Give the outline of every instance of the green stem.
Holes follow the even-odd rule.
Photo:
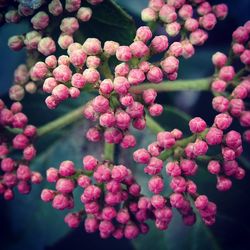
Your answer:
[[[114,160],[114,154],[115,148],[115,144],[110,144],[105,142],[104,147],[104,160],[107,160],[113,162]]]
[[[42,136],[49,133],[54,130],[63,128],[73,123],[83,117],[82,116],[83,107],[82,106],[78,108],[61,117],[38,128],[37,132],[38,136]]]
[[[134,86],[130,88],[130,92],[138,94],[147,89],[153,89],[157,91],[158,92],[164,92],[183,91],[189,90],[198,91],[209,91],[210,89],[211,78],[199,78],[201,79],[185,80],[180,80],[169,82],[171,81],[165,81],[160,84],[155,84],[149,83],[141,84],[137,86]]]
[[[146,122],[147,126],[152,132],[156,134],[162,131],[164,131],[164,128],[159,125],[156,121],[147,114],[146,115]]]

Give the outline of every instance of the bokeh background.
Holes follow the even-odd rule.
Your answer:
[[[210,198],[218,204],[218,216],[216,225],[207,230],[199,221],[193,229],[183,226],[177,214],[168,231],[164,232],[158,232],[154,230],[147,236],[143,236],[134,242],[111,240],[101,240],[97,234],[89,235],[84,232],[83,226],[75,230],[69,230],[63,220],[62,212],[54,211],[48,204],[44,204],[39,200],[40,188],[36,186],[28,197],[17,195],[16,200],[6,203],[0,197],[0,249],[17,250],[43,250],[71,249],[75,250],[82,249],[86,250],[111,249],[127,250],[131,249],[146,250],[153,248],[157,250],[211,250],[215,249],[232,250],[250,250],[250,198],[249,194],[250,182],[250,171],[247,171],[247,175],[244,181],[240,182],[235,181],[232,190],[226,193],[218,193],[215,189],[215,179],[203,172],[199,173],[198,181],[202,192],[208,194]],[[211,32],[207,43],[196,50],[196,55],[187,61],[182,60],[179,75],[179,79],[191,79],[209,76],[213,73],[213,67],[211,61],[211,55],[217,51],[227,52],[230,45],[232,31],[250,18],[250,0],[228,0],[229,14],[226,20],[217,24],[215,29]],[[82,135],[88,124],[78,124],[69,131],[57,131],[51,136],[42,140],[38,146],[40,155],[33,165],[33,167],[43,172],[49,165],[57,166],[60,161],[64,160],[66,156],[80,164],[82,152],[86,153],[95,151],[96,155],[101,154],[101,148],[89,144],[84,141]],[[0,28],[0,97],[9,102],[7,92],[12,83],[12,77],[14,69],[25,60],[25,52],[11,52],[6,45],[9,36],[26,32],[29,27],[27,23],[23,22],[17,25],[6,25]],[[201,116],[211,123],[215,113],[211,107],[211,100],[212,96],[208,93],[182,92],[174,94],[159,94],[159,102],[176,107],[190,115]],[[38,125],[54,118],[78,105],[89,98],[88,96],[73,104],[62,105],[57,111],[52,112],[47,110],[45,106],[41,107],[42,97],[28,96],[25,102],[25,110],[30,116],[31,122]],[[187,117],[181,113],[177,116],[173,114],[173,110],[169,108],[159,120],[167,128],[178,126],[187,131],[186,121]],[[140,25],[140,10],[148,5],[146,0],[117,0],[134,18]],[[138,135],[139,147],[153,140],[154,136],[147,131],[145,136]],[[250,151],[247,145],[244,156],[246,161],[244,165],[250,169],[249,159]],[[116,152],[122,161],[126,162],[129,154],[124,156],[124,152]],[[147,182],[137,173],[142,183]],[[210,3],[221,3],[215,0]]]

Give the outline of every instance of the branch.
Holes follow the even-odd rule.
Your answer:
[[[82,106],[78,108],[61,117],[38,128],[37,133],[38,136],[42,136],[49,133],[54,130],[63,128],[75,122],[81,118],[82,118],[83,114],[82,115],[83,108]]]
[[[114,156],[115,144],[110,144],[105,142],[104,147],[104,160],[107,160],[113,162],[114,160]]]
[[[144,90],[149,89],[153,89],[157,91],[158,92],[164,92],[183,91],[191,90],[196,91],[209,91],[210,89],[211,78],[201,78],[199,79],[187,80],[167,81],[163,81],[162,83],[158,84],[147,83],[138,85],[139,86],[134,86],[130,88],[130,92],[136,94],[140,93]]]

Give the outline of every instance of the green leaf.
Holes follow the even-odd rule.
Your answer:
[[[89,22],[82,23],[79,32],[76,33],[77,38],[82,39],[82,41],[88,37],[94,37],[99,39],[103,42],[110,40],[116,41],[124,45],[128,45],[133,41],[135,34],[136,29],[135,24],[131,16],[124,11],[115,1],[111,0],[107,0],[101,4],[94,7],[90,5],[92,9],[93,13],[92,17]]]

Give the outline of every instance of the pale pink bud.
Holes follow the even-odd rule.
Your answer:
[[[100,84],[99,89],[102,94],[106,94],[106,95],[110,94],[113,90],[114,86],[113,88],[113,83],[111,79],[104,79]]]
[[[192,6],[188,4],[184,4],[180,9],[178,12],[178,15],[184,20],[185,20],[192,17],[193,15],[193,10]]]
[[[162,70],[158,67],[156,66],[152,66],[148,72],[147,75],[147,79],[151,82],[155,83],[159,83],[162,82],[163,78],[163,74]]]
[[[92,12],[91,8],[86,7],[82,7],[78,9],[77,13],[77,17],[80,21],[85,22],[89,21],[92,16]]]
[[[33,26],[34,29],[38,30],[42,30],[46,28],[48,26],[49,22],[49,17],[46,12],[41,11],[37,13],[35,13],[37,14],[33,16],[31,20],[31,22]]]
[[[176,21],[177,17],[177,13],[175,12],[175,8],[169,5],[170,4],[167,4],[163,5],[159,12],[159,16],[160,20],[164,22],[165,23],[174,23],[172,22]]]
[[[115,55],[117,50],[119,47],[119,43],[112,41],[106,41],[104,44],[104,51],[107,55],[111,56]]]
[[[198,29],[194,31],[190,34],[190,42],[194,45],[199,45],[197,46],[203,45],[208,38],[208,36],[207,32],[204,31],[200,29]]]
[[[227,61],[227,56],[224,54],[220,52],[216,52],[212,57],[212,61],[215,66],[220,68],[224,66],[225,66],[225,65]]]
[[[54,53],[56,50],[56,45],[54,41],[51,37],[45,37],[41,39],[38,44],[38,51],[44,55],[47,56]]]
[[[163,35],[159,35],[161,36],[155,36],[151,42],[151,45],[150,46],[154,53],[160,53],[164,51],[168,48],[168,40],[167,36]]]
[[[100,40],[99,40],[95,38],[88,38],[84,43],[82,47],[85,52],[89,55],[97,55],[101,53],[102,51],[101,43]]]
[[[199,22],[195,19],[193,18],[189,18],[185,21],[184,25],[185,29],[190,32],[193,32],[197,30],[199,26]]]
[[[137,29],[136,34],[136,39],[137,39],[143,42],[144,43],[145,43],[152,38],[152,33],[149,27],[147,26],[141,26],[141,27]]]
[[[173,22],[166,25],[166,31],[169,36],[173,37],[178,35],[181,29],[181,25],[177,22]]]
[[[151,8],[146,8],[142,10],[141,13],[141,17],[142,21],[147,22],[153,22],[157,20],[158,16],[158,14]]]
[[[58,39],[58,45],[63,49],[68,49],[68,48],[74,41],[73,37],[71,36],[73,35],[64,34],[64,33],[60,35]]]
[[[179,61],[176,57],[172,56],[170,56],[166,57],[162,62],[161,60],[161,67],[165,73],[170,74],[171,74],[177,71],[179,66]]]
[[[140,69],[131,69],[128,75],[128,80],[131,85],[137,85],[141,83],[145,80],[145,76],[144,72]]]

